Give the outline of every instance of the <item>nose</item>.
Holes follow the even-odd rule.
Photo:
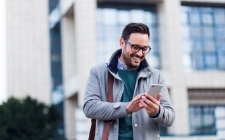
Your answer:
[[[141,48],[136,54],[141,57],[142,55],[143,57],[143,50]]]

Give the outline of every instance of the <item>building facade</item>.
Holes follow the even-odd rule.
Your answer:
[[[82,104],[84,89],[89,71],[92,66],[98,63],[107,62],[112,52],[119,48],[119,41],[122,29],[128,22],[143,22],[149,26],[151,34],[150,41],[152,51],[147,58],[149,61],[150,65],[161,70],[164,76],[169,89],[176,114],[176,120],[173,126],[169,128],[161,128],[161,132],[163,139],[186,139],[195,139],[199,138],[206,139],[217,139],[215,108],[219,106],[224,108],[225,102],[225,62],[223,58],[225,57],[225,41],[224,37],[225,29],[225,0],[175,0],[171,1],[165,0],[152,0],[130,1],[124,0],[120,1],[100,0],[86,2],[82,0],[63,0],[58,3],[59,9],[58,21],[61,25],[62,56],[63,74],[65,102],[64,106],[65,118],[65,130],[67,138],[87,139],[90,124],[90,120],[86,119],[82,113]]]
[[[21,1],[5,0],[0,1],[0,18],[1,22],[0,31],[0,44],[1,48],[0,53],[0,100],[2,101],[11,96],[22,97],[26,95],[30,95],[44,102],[55,104],[61,112],[64,117],[64,123],[61,123],[58,130],[60,135],[65,135],[68,140],[76,139],[78,140],[87,139],[91,121],[84,116],[82,109],[84,90],[87,80],[90,68],[98,63],[107,62],[112,52],[119,48],[119,41],[123,27],[130,22],[143,22],[150,27],[150,45],[152,49],[147,58],[151,66],[160,69],[164,77],[168,87],[176,115],[175,123],[172,127],[166,128],[161,127],[161,133],[162,139],[167,140],[181,139],[194,140],[198,139],[207,140],[211,140],[222,139],[224,132],[224,123],[225,117],[223,112],[225,105],[225,8],[225,0],[118,0],[94,0],[90,1],[80,0],[38,0],[34,1],[24,0]]]

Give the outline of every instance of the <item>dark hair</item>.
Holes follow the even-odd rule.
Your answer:
[[[128,40],[130,36],[131,33],[140,33],[147,34],[149,38],[150,34],[148,26],[142,23],[129,23],[128,26],[127,24],[123,30],[121,38],[126,39],[124,40]]]

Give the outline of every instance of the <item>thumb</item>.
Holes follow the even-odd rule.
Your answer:
[[[157,100],[159,101],[162,95],[160,92],[157,96]]]

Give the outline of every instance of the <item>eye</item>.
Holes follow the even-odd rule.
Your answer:
[[[148,47],[146,47],[142,48],[143,51],[147,51],[148,49]]]
[[[139,50],[140,48],[140,46],[138,45],[133,44],[132,46],[134,50]]]

